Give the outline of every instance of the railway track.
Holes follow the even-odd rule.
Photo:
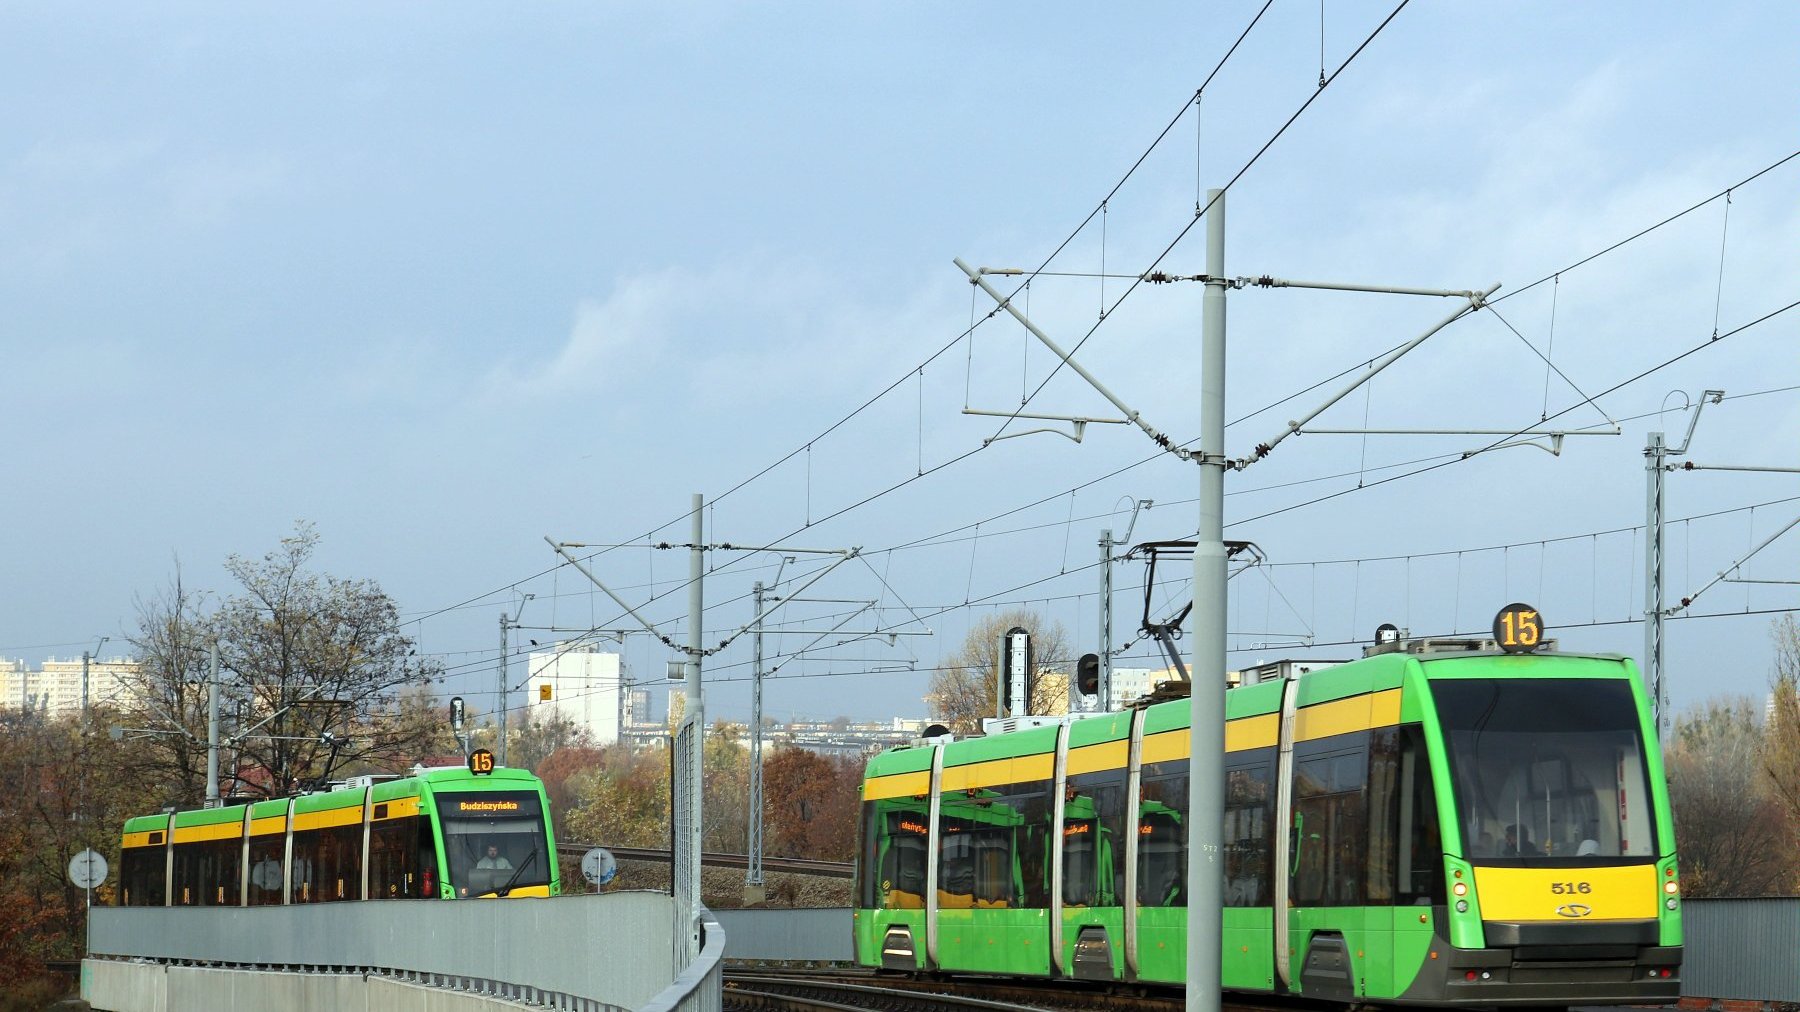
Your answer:
[[[917,1010],[966,1010],[984,1012],[1177,1012],[1185,1006],[1180,988],[1141,988],[1067,981],[1044,983],[968,977],[920,979],[874,972],[865,968],[799,970],[727,968],[724,977],[724,1009],[751,1012],[800,1012],[847,1008],[910,1012]],[[1341,1012],[1343,1007],[1296,1001],[1254,1002],[1235,1001],[1227,994],[1223,1012]]]
[[[832,969],[726,968],[724,1008],[789,1012],[841,1008],[871,1008],[907,1012],[917,1009],[1009,1012],[1182,1012],[1185,995],[1180,987],[1107,984],[1064,980],[1055,982],[977,977],[918,978],[878,972],[862,967]],[[1244,1000],[1253,996],[1225,994],[1221,1012],[1344,1012],[1341,1004],[1283,997]]]
[[[960,994],[954,984],[896,981],[867,975],[859,979],[844,976],[726,973],[722,1007],[729,1012],[810,1012],[846,1010],[877,1010],[881,1012],[1037,1012],[1058,1007],[1040,1003],[1027,1004]]]

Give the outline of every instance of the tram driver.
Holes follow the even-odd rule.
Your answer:
[[[487,845],[485,855],[476,864],[477,870],[489,870],[510,871],[513,867],[509,859],[500,853],[497,844],[490,841]]]

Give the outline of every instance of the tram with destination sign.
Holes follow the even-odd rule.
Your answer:
[[[1496,1005],[1661,1004],[1678,998],[1683,935],[1673,830],[1653,717],[1635,665],[1627,658],[1557,652],[1536,609],[1513,604],[1496,616],[1493,640],[1403,640],[1392,626],[1354,663],[1264,665],[1224,692],[1223,984],[1228,989],[1352,1003]],[[1185,980],[1189,700],[1181,699],[959,741],[940,738],[886,751],[869,762],[863,789],[854,925],[856,959],[866,967],[920,974],[964,972],[1177,986]]]
[[[218,808],[173,812],[130,819],[123,825],[119,906],[261,906],[371,899],[428,898],[540,897],[560,894],[560,879],[548,803],[540,780],[527,771],[496,766],[486,749],[474,751],[466,767],[416,768],[410,776],[385,780],[357,778],[340,789]]]

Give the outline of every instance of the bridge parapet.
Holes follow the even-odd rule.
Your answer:
[[[84,996],[97,1007],[125,1011],[172,1007],[138,993],[157,988],[122,971],[120,962],[191,982],[193,974],[170,975],[174,966],[232,973],[233,987],[293,987],[293,975],[350,976],[448,988],[558,1007],[589,1009],[642,1009],[674,989],[673,902],[663,893],[621,893],[496,901],[399,900],[251,908],[95,908],[89,959],[83,970]],[[697,1007],[688,1000],[667,1007]],[[369,1009],[390,1007],[378,1000]],[[717,965],[710,972],[716,989]]]

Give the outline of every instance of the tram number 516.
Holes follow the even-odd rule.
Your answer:
[[[1541,614],[1537,609],[1522,603],[1514,603],[1501,610],[1495,617],[1493,624],[1493,635],[1495,641],[1503,651],[1510,653],[1531,652],[1543,642],[1544,627]]]
[[[1551,883],[1550,890],[1553,894],[1590,894],[1592,890],[1591,883],[1585,882],[1561,882]]]

